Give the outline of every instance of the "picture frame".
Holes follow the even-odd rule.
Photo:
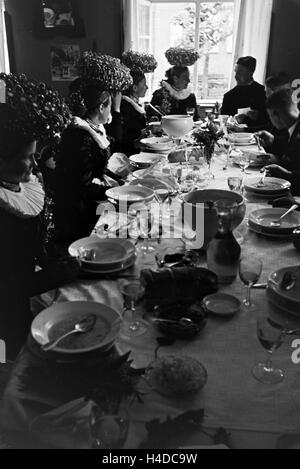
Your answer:
[[[85,37],[85,30],[83,20],[80,18],[78,8],[78,0],[35,0],[35,15],[34,28],[35,36],[40,39],[50,39],[57,36],[70,37]]]

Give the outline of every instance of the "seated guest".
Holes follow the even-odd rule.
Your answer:
[[[91,54],[84,57],[85,63],[85,75],[82,75],[81,92],[82,116],[76,116],[75,120],[64,133],[56,157],[54,208],[54,241],[61,245],[66,245],[79,238],[90,235],[97,221],[97,210],[98,202],[105,199],[105,190],[122,183],[123,169],[127,175],[126,168],[117,168],[110,170],[111,160],[111,154],[115,148],[111,146],[104,127],[111,119],[112,96],[110,90],[120,91],[120,86],[127,86],[132,83],[129,71],[121,67],[120,63],[105,56]]]
[[[265,104],[266,96],[264,86],[256,82],[253,77],[256,67],[256,59],[252,57],[242,57],[238,59],[235,69],[235,77],[237,84],[237,86],[225,94],[221,110],[221,114],[235,116],[239,124],[247,124],[250,129],[261,129],[268,121]],[[252,109],[243,114],[239,114],[239,110],[248,108]]]
[[[289,74],[285,72],[280,72],[279,74],[274,76],[270,76],[266,81],[266,94],[267,98],[268,98],[275,92],[285,89],[291,90],[292,86],[292,80],[290,74]]]
[[[187,114],[187,108],[194,109],[194,119],[196,122],[200,118],[195,94],[192,91],[189,85],[190,81],[190,74],[188,66],[185,63],[185,57],[190,60],[186,62],[190,66],[195,63],[199,56],[193,52],[180,49],[175,49],[174,58],[170,61],[173,65],[166,73],[166,80],[161,81],[161,87],[154,92],[151,102],[151,104],[159,109],[163,114],[168,115],[176,114],[185,115]],[[167,50],[166,54],[167,58],[170,57]],[[149,113],[160,117],[159,113],[155,114]],[[179,51],[178,54],[175,53]]]
[[[32,82],[21,76],[0,74],[0,79],[6,83],[6,104],[0,104],[0,237],[1,254],[0,275],[0,339],[5,341],[6,345],[7,358],[13,360],[26,340],[33,317],[31,313],[29,300],[31,296],[47,291],[73,280],[77,276],[79,269],[78,262],[70,258],[63,261],[49,261],[45,256],[43,247],[42,214],[44,206],[44,194],[42,186],[32,174],[36,164],[35,157],[37,140],[47,140],[62,131],[70,117],[68,109],[58,95],[45,85]],[[42,268],[35,273],[36,262]]]
[[[140,104],[140,99],[144,98],[148,89],[145,73],[153,73],[157,66],[157,63],[153,55],[143,54],[137,52],[129,51],[122,54],[122,62],[131,70],[131,74],[133,81],[132,85],[123,95],[121,106],[121,112],[123,123],[123,132],[122,151],[129,156],[136,153],[138,147],[137,142],[141,137],[142,132],[146,127],[146,113],[144,107]]]
[[[280,158],[280,165],[270,165],[266,167],[270,175],[288,180],[292,183],[292,191],[293,195],[300,195],[300,114],[297,103],[293,100],[291,91],[287,90],[281,90],[270,96],[267,101],[267,109],[272,123],[278,130],[287,129],[289,136]],[[276,137],[269,133],[265,132],[261,137],[266,145],[276,147]]]

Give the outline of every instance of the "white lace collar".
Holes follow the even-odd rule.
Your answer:
[[[128,102],[133,106],[135,110],[141,114],[145,115],[145,111],[143,107],[128,96],[123,96],[122,99]]]
[[[192,90],[190,84],[186,89],[182,90],[176,90],[166,81],[162,81],[161,83],[162,87],[166,89],[172,97],[178,100],[184,100],[188,98],[192,93]]]
[[[29,182],[20,184],[21,192],[15,192],[0,186],[0,208],[20,218],[33,218],[37,216],[42,212],[44,205],[44,192],[42,187],[35,176],[32,176]]]
[[[80,118],[81,117],[74,117],[73,121],[73,125],[75,128],[79,128],[88,131],[89,133],[93,138],[99,146],[100,148],[104,150],[108,148],[110,144],[109,140],[107,138],[106,131],[103,125],[99,125],[98,129],[99,131],[98,132],[92,128],[90,124],[85,120]]]

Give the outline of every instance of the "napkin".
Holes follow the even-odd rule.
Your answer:
[[[126,155],[122,153],[114,153],[110,158],[107,165],[108,170],[124,179],[130,172],[130,161]]]
[[[61,449],[90,449],[92,446],[92,441],[89,424],[89,420],[92,408],[96,404],[92,401],[85,401],[82,397],[66,404],[47,413],[41,415],[33,420],[30,424],[30,433],[36,438],[48,446]]]

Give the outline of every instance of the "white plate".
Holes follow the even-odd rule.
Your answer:
[[[168,190],[169,186],[167,184],[160,180],[150,176],[145,176],[145,178],[141,178],[135,179],[130,182],[130,185],[134,186],[139,185],[143,185],[141,186],[147,187],[155,191],[155,190],[160,189],[164,189]]]
[[[210,295],[204,298],[203,303],[206,310],[210,313],[221,317],[225,317],[232,316],[239,312],[240,308],[241,308],[241,304],[239,300],[233,296],[220,293]]]
[[[245,141],[249,141],[254,139],[254,135],[253,133],[239,132],[234,133],[234,132],[229,134],[229,140],[237,142]]]
[[[129,203],[149,202],[153,199],[155,194],[153,190],[143,186],[131,186],[127,186],[114,187],[106,191],[106,196],[111,199],[118,201],[123,201]]]
[[[284,218],[281,223],[281,226],[272,226],[271,222],[280,218],[287,210],[286,208],[270,208],[272,207],[256,210],[250,213],[249,218],[249,222],[253,227],[266,233],[282,235],[291,235],[295,229],[300,226],[300,212],[295,212],[291,213]]]
[[[162,150],[167,150],[173,147],[174,145],[172,141],[167,137],[152,137],[150,138],[146,138],[141,140],[140,142],[141,144],[150,148],[157,151]]]
[[[98,341],[93,338],[93,344],[74,349],[64,348],[58,346],[53,349],[55,352],[67,354],[76,354],[89,352],[106,347],[115,340],[119,333],[122,320],[120,314],[113,309],[101,303],[82,301],[74,302],[58,303],[46,309],[36,316],[31,326],[31,333],[34,339],[41,345],[48,343],[51,338],[50,332],[52,328],[63,320],[72,320],[73,325],[84,317],[90,314],[96,315],[98,323],[99,333],[103,325],[107,331],[106,335]],[[91,331],[81,335],[85,340],[93,335],[97,332],[97,322],[95,328]],[[80,340],[82,339],[78,336]]]
[[[288,271],[294,271],[297,267],[296,265],[280,269],[274,272],[269,276],[268,283],[267,293],[268,297],[273,304],[280,309],[291,314],[295,314],[299,316],[300,312],[300,273],[298,272],[296,283],[293,289],[289,291],[285,291],[280,288],[280,283],[283,278],[284,274]]]
[[[157,163],[161,160],[163,155],[159,155],[155,153],[143,152],[140,153],[135,155],[130,156],[129,159],[134,164],[145,168],[152,164]]]
[[[118,265],[118,267],[112,268],[112,267],[103,269],[105,268],[98,267],[96,266],[92,269],[88,267],[84,266],[83,267],[84,272],[91,274],[98,275],[102,275],[118,273],[128,269],[134,265],[136,260],[136,256],[134,253],[128,260],[124,261],[124,263]]]
[[[245,189],[249,192],[256,194],[269,194],[269,195],[273,194],[275,195],[280,194],[284,191],[290,189],[291,183],[283,179],[271,177],[267,177],[265,180],[264,186],[260,187],[257,187],[261,179],[261,176],[260,176],[247,179],[245,183]]]
[[[96,255],[96,260],[91,261],[83,259],[82,264],[89,269],[95,270],[94,269],[107,271],[107,269],[114,269],[118,268],[135,255],[135,247],[129,240],[116,238],[117,239],[102,239],[96,235],[94,235],[89,237],[78,240],[70,245],[68,250],[70,255],[74,257],[80,256],[80,251],[85,249],[94,251]]]
[[[282,234],[266,233],[263,229],[253,225],[250,222],[249,224],[249,229],[255,233],[266,237],[281,240],[287,240],[292,239],[292,235],[288,234]]]

